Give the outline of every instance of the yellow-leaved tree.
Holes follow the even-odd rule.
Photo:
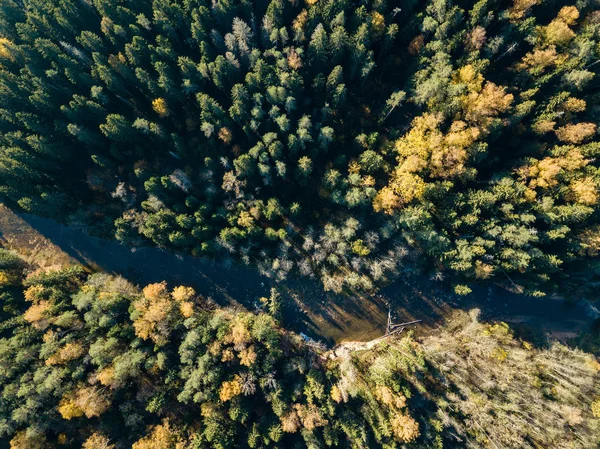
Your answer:
[[[395,150],[397,154],[397,164],[392,173],[388,184],[378,192],[373,201],[374,210],[389,213],[421,198],[425,192],[428,180],[462,178],[472,178],[476,172],[469,164],[471,157],[482,149],[476,144],[488,135],[493,124],[499,120],[499,116],[510,108],[513,101],[513,95],[506,93],[505,88],[485,80],[473,65],[467,65],[454,72],[453,83],[467,91],[459,98],[460,116],[452,120],[444,132],[445,116],[440,112],[423,114],[413,120],[410,130],[395,143]]]
[[[170,424],[168,420],[164,420],[161,424],[154,426],[150,432],[144,437],[139,440],[132,445],[132,449],[183,449],[187,447],[182,439],[177,434]]]
[[[84,386],[64,396],[61,400],[58,409],[59,412],[64,419],[68,420],[85,415],[88,419],[99,416],[109,409],[110,405],[110,401],[105,393],[100,389],[94,386]]]
[[[82,449],[115,449],[116,446],[110,442],[110,439],[106,436],[98,432],[94,432],[82,445]]]
[[[145,340],[150,339],[156,344],[161,346],[167,343],[171,332],[181,317],[188,318],[194,314],[194,299],[196,295],[195,291],[190,287],[178,286],[169,294],[166,282],[149,284],[143,290],[142,296],[134,302],[133,325],[137,336]]]

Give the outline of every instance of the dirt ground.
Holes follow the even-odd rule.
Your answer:
[[[394,282],[374,295],[341,295],[324,292],[318,281],[303,279],[290,279],[276,286],[284,300],[284,325],[295,331],[304,333],[329,345],[352,341],[369,341],[384,334],[390,309],[394,323],[422,320],[414,327],[419,331],[432,331],[456,308],[463,309],[480,308],[482,319],[507,321],[565,341],[588,329],[600,314],[588,303],[548,298],[529,298],[511,293],[497,287],[476,287],[468,298],[460,298],[453,294],[443,285],[427,279]],[[92,271],[103,271],[121,276],[140,286],[165,280],[172,286],[187,285],[194,287],[196,291],[220,304],[256,308],[261,296],[267,296],[273,283],[250,267],[210,260],[177,255],[154,247],[129,248],[116,242],[89,236],[82,232],[51,220],[26,214],[17,214],[0,204],[0,242],[19,253],[29,262],[42,267],[72,264],[80,264]]]

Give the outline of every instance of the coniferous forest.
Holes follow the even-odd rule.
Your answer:
[[[600,442],[600,364],[593,355],[556,343],[540,349],[516,337],[507,325],[479,323],[476,312],[457,314],[435,334],[418,340],[409,334],[360,351],[341,350],[327,354],[308,345],[302,338],[280,328],[276,291],[262,300],[268,305],[260,314],[217,308],[189,287],[154,283],[139,290],[125,280],[100,273],[89,276],[75,266],[52,272],[28,271],[22,260],[0,249],[2,320],[0,331],[0,436],[10,439],[10,449],[81,448],[85,449],[364,448],[522,448],[592,449]]]
[[[135,0],[2,0],[0,32],[0,177],[4,201],[29,212],[56,217],[132,244],[147,242],[196,255],[241,260],[280,280],[293,273],[320,278],[326,290],[370,289],[395,276],[424,268],[433,276],[450,279],[458,293],[469,293],[469,284],[478,279],[501,279],[529,295],[594,288],[598,285],[599,218],[598,211],[598,90],[600,10],[594,0],[564,1],[540,0],[421,1],[281,0],[265,1]]]
[[[371,293],[395,280],[421,276],[450,285],[454,294],[469,296],[475,284],[499,284],[531,301],[544,296],[594,299],[600,286],[600,79],[600,1],[587,0],[0,0],[0,202],[17,212],[44,216],[133,248],[147,244],[224,263],[246,264],[280,284],[292,278],[314,279],[322,289],[340,294]],[[600,447],[600,364],[594,355],[556,341],[533,345],[506,324],[481,321],[476,311],[454,313],[433,332],[401,335],[374,343],[327,350],[284,327],[281,298],[275,288],[256,311],[222,307],[188,287],[158,282],[139,287],[120,277],[73,266],[44,269],[24,260],[12,251],[0,249],[0,448],[22,449],[399,448],[592,449]]]

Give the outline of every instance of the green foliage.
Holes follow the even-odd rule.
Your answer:
[[[330,391],[336,375],[301,338],[280,328],[276,321],[280,306],[279,294],[275,290],[264,300],[268,313],[252,313],[214,308],[190,288],[179,286],[170,292],[165,283],[151,284],[140,291],[123,279],[101,274],[90,275],[85,282],[76,270],[71,268],[27,278],[20,300],[29,306],[19,321],[2,321],[9,333],[0,340],[0,389],[3,399],[0,409],[0,438],[10,439],[13,446],[44,441],[43,447],[78,447],[107,439],[118,445],[132,445],[136,448],[155,447],[168,441],[176,442],[193,441],[194,447],[216,448],[231,447],[279,447],[310,447],[314,441],[328,441],[328,447],[346,447],[366,440],[382,446],[410,440],[398,435],[380,435],[361,414],[361,406],[368,410],[378,404],[358,398],[348,405]],[[344,430],[340,419],[350,413],[355,424],[365,427],[366,435],[358,436]]]
[[[18,256],[3,248],[0,248],[0,270],[15,270],[24,267],[24,262]]]
[[[310,0],[287,2],[281,0],[201,2],[177,0],[115,4],[107,1],[41,0],[26,3],[5,0],[0,17],[0,195],[11,207],[82,223],[95,231],[135,244],[147,241],[179,251],[218,257],[229,253],[257,262],[263,272],[279,280],[296,271],[321,277],[325,288],[369,288],[421,267],[447,272],[463,293],[473,281],[492,278],[527,294],[579,290],[598,283],[598,266],[589,262],[599,252],[598,94],[594,88],[597,72],[599,24],[595,2],[580,1],[568,6],[556,1],[519,0],[500,2]],[[358,222],[353,238],[333,239],[328,227],[342,228],[349,219]],[[593,282],[578,282],[584,275]]]
[[[97,273],[83,280],[76,270],[66,269],[22,281],[22,273],[17,275],[13,301],[28,308],[2,317],[0,340],[0,441],[9,441],[14,448],[57,448],[64,447],[153,449],[163,447],[237,448],[246,447],[367,447],[371,448],[428,447],[487,447],[491,440],[504,446],[574,448],[590,448],[599,439],[600,366],[592,355],[557,344],[540,350],[514,337],[508,325],[479,323],[476,312],[460,313],[430,336],[417,340],[411,334],[367,344],[349,343],[328,352],[277,325],[280,304],[277,290],[262,300],[268,313],[216,308],[188,287],[180,286],[170,290],[165,283],[150,284],[141,291],[122,278]],[[0,284],[2,298],[9,287]]]

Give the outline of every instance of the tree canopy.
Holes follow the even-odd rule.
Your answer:
[[[292,272],[320,278],[326,290],[368,289],[395,276],[422,268],[438,279],[449,275],[458,293],[468,293],[471,281],[494,278],[530,295],[597,287],[600,228],[598,209],[598,88],[600,12],[595,1],[519,0],[300,0],[154,1],[2,0],[0,9],[0,190],[3,200],[26,211],[53,216],[132,243],[150,242],[173,250],[219,258],[234,257],[280,280]]]
[[[89,275],[77,266],[50,271],[32,270],[6,251],[0,249],[0,297],[2,304],[0,327],[0,444],[10,444],[11,449],[114,449],[130,447],[134,449],[319,448],[526,448],[589,449],[600,440],[600,367],[593,355],[556,343],[541,348],[517,337],[505,323],[481,323],[476,311],[459,313],[432,335],[418,338],[408,334],[363,346],[350,343],[328,351],[281,327],[277,319],[277,291],[263,301],[270,306],[258,312],[219,308],[188,287],[154,283],[139,290],[124,279],[101,273]]]

